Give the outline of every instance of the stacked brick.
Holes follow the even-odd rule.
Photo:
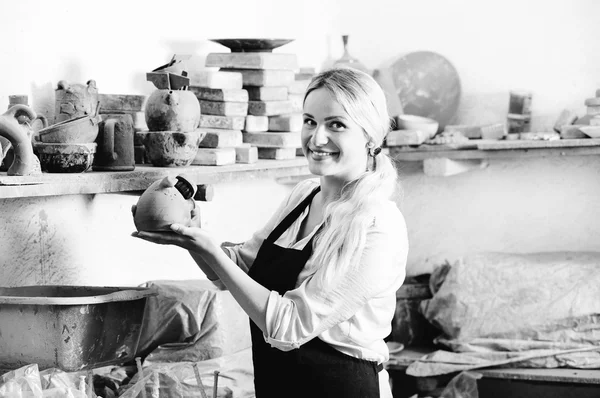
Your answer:
[[[190,89],[196,96],[200,104],[201,112],[199,128],[206,133],[199,145],[198,153],[192,165],[224,165],[236,163],[252,163],[257,161],[257,149],[243,143],[242,132],[248,112],[248,92],[242,88],[242,75],[238,73],[216,71],[204,71],[196,75]]]
[[[302,122],[300,111],[289,98],[291,86],[295,84],[295,71],[297,67],[297,60],[295,54],[263,52],[234,52],[230,53],[209,53],[206,60],[206,67],[218,67],[221,73],[236,73],[241,75],[243,88],[248,94],[248,106],[243,129],[243,142],[257,148],[258,159],[290,159],[296,157],[296,149],[301,146],[300,133]]]

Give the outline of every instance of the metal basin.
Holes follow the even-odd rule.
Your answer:
[[[25,365],[37,363],[40,369],[55,367],[69,372],[126,362],[135,358],[142,325],[147,298],[156,294],[153,290],[145,288],[125,287],[47,286],[27,286],[11,288],[0,288],[0,369],[16,369]]]

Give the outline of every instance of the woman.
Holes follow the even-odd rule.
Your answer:
[[[173,244],[187,249],[210,280],[217,280],[227,288],[251,319],[256,397],[391,397],[387,374],[382,365],[390,356],[383,338],[389,335],[396,304],[395,293],[404,281],[408,245],[404,220],[392,198],[397,186],[396,170],[388,156],[380,153],[383,140],[390,128],[384,93],[370,75],[351,69],[332,69],[315,76],[307,89],[303,110],[302,146],[310,172],[320,178],[299,183],[264,228],[242,245],[221,248],[207,232],[197,228],[172,225],[173,234],[139,232],[136,236],[159,244]]]

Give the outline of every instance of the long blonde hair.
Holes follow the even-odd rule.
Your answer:
[[[332,287],[336,280],[335,276],[341,274],[358,261],[365,248],[368,231],[374,221],[374,211],[383,203],[393,198],[398,189],[398,174],[393,162],[385,153],[367,157],[373,162],[359,178],[346,184],[342,189],[340,197],[326,206],[324,210],[324,226],[315,237],[314,244],[313,261],[318,267],[325,266],[326,271],[320,274],[323,279],[321,285]],[[384,93],[375,80],[366,73],[351,68],[337,68],[322,72],[314,77],[308,87],[304,99],[314,90],[325,88],[340,105],[353,121],[363,128],[366,137],[376,148],[380,148],[390,128],[390,120]]]

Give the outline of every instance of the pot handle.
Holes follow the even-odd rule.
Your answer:
[[[35,120],[40,120],[42,124],[41,130],[48,127],[48,121],[46,117],[42,115],[39,115],[32,121],[32,125]]]
[[[109,157],[113,161],[117,159],[118,155],[114,149],[114,135],[115,125],[117,121],[116,119],[110,119],[105,122],[102,136],[103,138],[101,143],[103,148],[102,147],[102,152],[105,152]]]

